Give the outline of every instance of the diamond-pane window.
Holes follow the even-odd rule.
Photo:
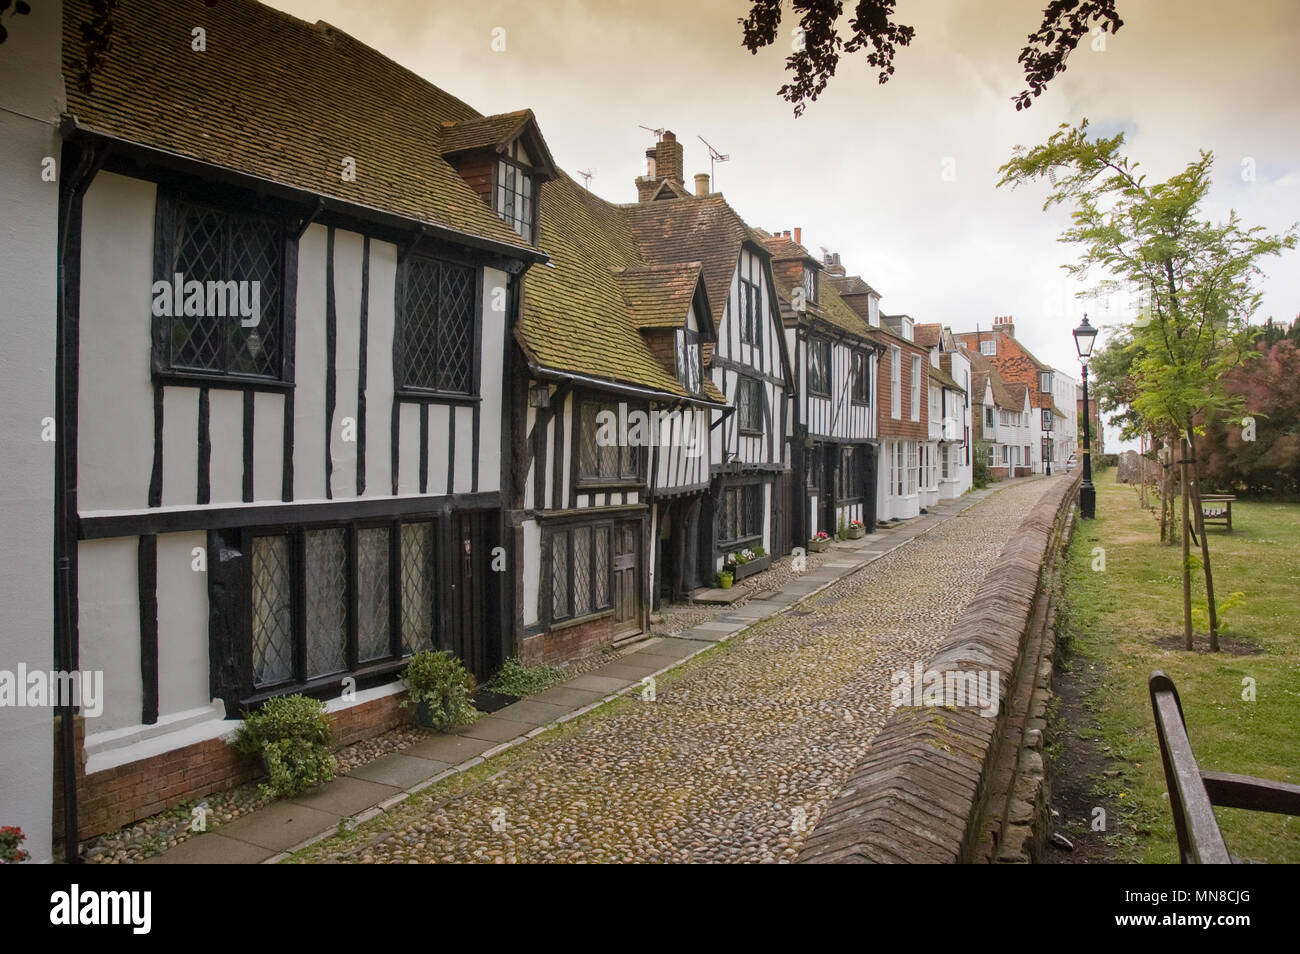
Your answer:
[[[476,289],[476,271],[472,268],[412,254],[406,261],[400,296],[401,332],[399,354],[399,374],[402,386],[406,388],[468,394],[474,390],[474,353]]]
[[[254,685],[259,687],[279,684],[293,678],[293,642],[289,540],[284,536],[254,537],[252,549],[252,657]]]
[[[159,368],[174,372],[281,379],[284,335],[283,287],[284,229],[280,219],[254,213],[218,208],[191,202],[163,193],[159,202],[170,212],[171,232],[159,244],[164,253],[157,264],[157,277],[173,288],[179,274],[182,291],[180,306],[170,292],[161,310],[155,295],[156,321],[164,323],[158,339],[166,353],[156,356]]]
[[[367,661],[390,656],[390,605],[389,528],[360,528],[357,532],[357,626],[358,660]]]
[[[573,561],[574,617],[590,614],[592,608],[591,527],[581,527],[573,530]]]
[[[348,570],[347,531],[341,527],[306,532],[305,554],[307,669],[308,678],[337,672],[346,668],[348,627]]]
[[[592,570],[595,582],[595,609],[605,609],[612,605],[609,588],[610,552],[609,548],[611,528],[607,527],[598,527],[594,529],[595,537],[595,558]]]
[[[433,532],[433,525],[429,522],[403,524],[401,531],[401,589],[402,639],[404,653],[409,654],[433,649],[434,635]]]
[[[639,477],[639,444],[632,444],[634,426],[628,414],[622,416],[628,420],[627,433],[620,433],[619,426],[600,427],[599,416],[602,411],[609,411],[617,420],[620,416],[617,408],[592,402],[582,402],[579,416],[579,445],[578,476],[580,480],[603,481],[631,481]]]
[[[558,619],[570,617],[569,602],[569,588],[568,555],[569,533],[556,533],[552,538],[552,617]]]

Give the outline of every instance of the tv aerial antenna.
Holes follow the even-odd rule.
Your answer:
[[[595,169],[590,170],[582,171],[581,170],[576,173],[584,179],[584,187],[590,192],[590,183],[595,173]]]
[[[722,153],[701,136],[697,136],[704,145],[705,145],[709,152],[710,158],[710,180],[712,184],[713,191],[718,191],[716,181],[715,164],[723,162],[729,161],[730,156]]]
[[[661,141],[666,130],[663,128],[654,128],[638,124],[641,129],[655,134],[656,138],[656,142]]]

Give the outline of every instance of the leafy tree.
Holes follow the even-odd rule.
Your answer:
[[[1066,269],[1081,280],[1098,273],[1110,276],[1096,284],[1096,292],[1124,286],[1137,291],[1147,303],[1139,317],[1124,328],[1132,341],[1132,409],[1142,420],[1164,425],[1184,441],[1183,538],[1184,635],[1190,650],[1192,637],[1188,508],[1193,507],[1206,586],[1211,650],[1219,649],[1209,542],[1203,531],[1195,457],[1200,422],[1209,418],[1240,419],[1243,398],[1227,389],[1226,375],[1255,353],[1251,346],[1258,329],[1248,323],[1261,298],[1256,286],[1262,259],[1296,246],[1295,226],[1283,234],[1266,234],[1261,227],[1245,228],[1234,211],[1221,223],[1200,219],[1200,206],[1209,192],[1213,154],[1205,152],[1165,182],[1148,183],[1137,164],[1123,154],[1124,136],[1090,138],[1086,119],[1077,128],[1064,124],[1044,143],[1027,151],[1020,147],[1000,170],[1000,186],[1018,186],[1026,181],[1046,179],[1053,185],[1043,209],[1062,204],[1072,205],[1071,223],[1058,240],[1079,247],[1079,258]]]
[[[786,58],[786,68],[794,77],[779,89],[781,97],[794,104],[795,116],[802,115],[809,102],[817,100],[835,74],[842,53],[853,54],[866,49],[867,64],[878,70],[878,82],[884,84],[895,73],[894,58],[898,47],[908,46],[916,35],[913,27],[898,23],[895,17],[896,0],[857,0],[848,23],[847,40],[837,24],[844,11],[844,0],[793,0],[792,9],[799,20],[792,54]],[[1026,88],[1013,98],[1017,110],[1027,108],[1046,88],[1050,81],[1066,69],[1066,60],[1082,38],[1094,30],[1114,34],[1123,24],[1115,9],[1116,0],[1050,0],[1040,25],[1028,38],[1018,58],[1025,70]],[[780,34],[783,0],[750,0],[750,13],[739,21],[743,29],[743,45],[753,53],[776,42]]]

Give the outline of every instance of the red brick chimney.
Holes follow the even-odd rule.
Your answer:
[[[656,147],[656,177],[661,180],[668,179],[680,186],[684,186],[683,157],[683,147],[677,140],[674,133],[666,130]]]
[[[796,227],[793,231],[793,240],[795,244],[802,245],[801,237],[802,231],[801,227]]]
[[[993,320],[993,330],[1002,332],[1012,337],[1015,337],[1015,330],[1013,316],[995,316]]]

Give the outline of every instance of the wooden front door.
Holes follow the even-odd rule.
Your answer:
[[[440,567],[444,577],[442,626],[438,648],[448,650],[461,659],[466,668],[480,678],[490,675],[494,654],[489,651],[485,617],[485,583],[487,572],[486,559],[490,550],[484,538],[484,516],[479,513],[455,513],[441,523],[444,529],[442,544],[444,556]]]
[[[612,569],[614,577],[614,614],[613,635],[615,639],[639,632],[641,628],[640,560],[639,555],[640,521],[616,523],[613,528],[614,543],[612,559]]]

